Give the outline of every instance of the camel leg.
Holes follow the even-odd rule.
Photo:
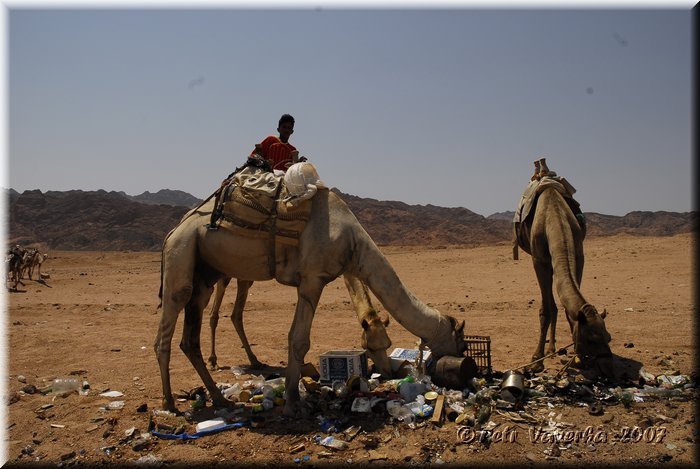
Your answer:
[[[162,275],[161,284],[162,314],[157,333],[154,348],[159,365],[163,392],[163,408],[172,412],[178,412],[172,394],[169,366],[171,355],[171,344],[176,326],[179,313],[191,300],[193,289],[193,280],[196,244],[188,243],[181,249],[169,247],[167,240],[163,248],[162,261]]]
[[[213,287],[208,287],[203,280],[195,277],[194,287],[191,299],[185,307],[185,317],[183,329],[183,336],[180,344],[180,348],[190,361],[202,380],[206,388],[209,392],[213,402],[216,407],[223,407],[227,406],[228,402],[223,396],[207,369],[201,350],[200,338],[203,315],[203,311],[207,304],[213,291]]]
[[[325,285],[320,279],[303,279],[298,289],[298,300],[294,318],[288,336],[288,363],[285,376],[287,398],[283,411],[285,416],[295,416],[295,407],[299,400],[299,391],[298,386],[301,373],[301,367],[304,362],[305,356],[310,347],[310,334],[314,315],[321,294]]]
[[[265,365],[258,360],[251,348],[245,333],[243,323],[243,313],[249,290],[253,283],[252,281],[237,280],[237,294],[231,318],[234,327],[237,332],[248,357],[251,366],[255,369],[263,368]]]
[[[163,310],[154,347],[155,352],[158,360],[162,383],[163,391],[163,408],[172,412],[177,412],[171,388],[169,367],[171,352],[171,344],[175,329],[179,312],[183,309],[185,305],[189,300],[192,290],[191,285],[182,288],[174,294],[169,294],[171,291],[164,286],[163,293]]]
[[[548,330],[553,322],[552,318],[557,316],[557,310],[553,295],[552,282],[553,284],[553,269],[550,262],[541,262],[535,261],[533,256],[533,262],[541,294],[541,306],[539,311],[540,329],[540,333],[538,343],[532,359],[536,360],[543,357],[546,338]],[[544,369],[544,365],[543,360],[529,367],[529,371],[533,373],[540,372]],[[552,335],[552,341],[548,350],[554,347]]]
[[[217,358],[215,350],[216,334],[216,330],[218,323],[220,307],[227,287],[231,279],[229,278],[222,278],[217,283],[215,289],[215,298],[210,314],[209,321],[210,325],[211,347],[211,352],[208,361],[211,370],[217,369]]]

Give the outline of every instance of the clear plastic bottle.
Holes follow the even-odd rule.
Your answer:
[[[324,438],[320,438],[316,441],[321,445],[330,448],[338,450],[342,450],[348,447],[347,443],[332,436],[329,436]]]
[[[238,400],[239,397],[242,389],[239,383],[236,383],[231,386],[223,391],[223,395],[226,399],[233,400]]]
[[[51,389],[53,393],[61,393],[75,391],[80,391],[82,388],[82,382],[77,378],[57,378],[52,381]]]
[[[266,398],[262,400],[262,405],[265,410],[269,410],[273,408],[274,406],[274,402],[272,399]]]
[[[275,395],[275,390],[272,385],[266,384],[262,387],[262,393],[264,397],[265,398],[270,399],[274,399]]]
[[[334,381],[332,384],[332,388],[337,398],[344,398],[348,396],[349,392],[349,391],[345,382],[338,380],[339,381]]]

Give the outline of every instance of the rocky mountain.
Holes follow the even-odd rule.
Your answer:
[[[153,193],[146,191],[141,194],[136,196],[132,196],[120,191],[119,193],[132,200],[146,204],[157,205],[163,204],[173,206],[181,206],[193,208],[199,204],[201,200],[186,192],[178,190],[162,189],[155,193]]]
[[[26,191],[20,194],[10,189],[5,191],[9,210],[8,242],[24,245],[38,245],[51,250],[160,250],[166,234],[175,226],[190,207],[200,202],[197,198],[181,191],[163,190],[153,194],[146,192],[138,196],[130,196],[122,192],[90,191]],[[510,242],[512,234],[512,212],[503,212],[484,217],[465,208],[448,208],[431,205],[409,205],[399,201],[383,201],[346,194],[333,189],[347,204],[378,245],[471,245]],[[622,217],[586,212],[589,236],[602,236],[622,233],[661,236],[693,231],[697,226],[697,212],[630,212]],[[185,205],[175,205],[181,199]]]
[[[189,207],[162,205],[150,205],[134,201],[118,192],[72,190],[65,192],[32,190],[23,192],[13,201],[9,200],[9,226],[8,241],[13,244],[29,245],[36,244],[52,250],[159,250],[168,231],[178,223]]]

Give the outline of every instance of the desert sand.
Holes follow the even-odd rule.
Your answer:
[[[244,427],[184,442],[154,438],[137,446],[126,434],[132,428],[146,434],[149,417],[161,404],[161,384],[153,344],[160,315],[158,296],[160,252],[51,252],[42,270],[51,276],[44,284],[28,280],[20,292],[8,293],[7,456],[12,463],[127,463],[139,460],[192,464],[285,464],[312,465],[381,462],[389,464],[428,464],[440,462],[470,465],[492,464],[626,464],[692,463],[695,459],[696,430],[693,400],[675,398],[604,406],[604,415],[590,415],[585,404],[540,401],[526,403],[525,410],[543,420],[564,423],[567,430],[584,431],[589,425],[607,440],[557,445],[531,440],[532,425],[514,422],[494,411],[491,418],[502,430],[508,425],[517,437],[488,444],[462,441],[454,422],[410,428],[381,415],[351,418],[364,429],[345,449],[328,455],[312,438],[321,432],[315,419],[283,421],[279,407],[264,413],[265,424],[259,428]],[[685,234],[672,237],[591,237],[585,241],[586,261],[582,290],[588,301],[609,313],[606,321],[619,373],[634,381],[641,366],[652,373],[674,372],[690,376],[696,351],[693,339],[693,235]],[[528,362],[535,348],[538,329],[539,292],[529,255],[522,253],[519,261],[512,260],[510,244],[477,247],[381,248],[405,284],[419,299],[466,322],[466,333],[491,337],[493,369],[503,371]],[[257,358],[270,366],[262,372],[283,374],[287,356],[287,336],[296,300],[296,290],[270,282],[254,284],[243,320]],[[360,348],[360,330],[341,278],[327,285],[316,313],[306,360],[318,366],[318,356],[327,351]],[[230,367],[247,365],[247,359],[228,317],[220,318],[216,348],[220,369],[212,374],[217,383],[243,382],[249,375],[237,379]],[[193,390],[202,382],[178,346],[182,325],[182,314],[173,341],[171,366],[173,390]],[[30,394],[19,392],[29,384],[40,388],[61,376],[76,376],[89,382],[89,395]],[[417,339],[393,320],[388,329],[394,347],[415,348]],[[656,433],[652,441],[620,441],[620,434],[634,427]],[[561,306],[557,339],[561,347],[572,341]],[[544,375],[553,375],[562,368],[562,357],[547,359]],[[225,298],[222,314],[229,317],[236,291],[233,283]],[[209,350],[207,309],[202,330],[202,350],[205,360]],[[103,410],[113,400],[125,401],[121,410]],[[106,389],[124,393],[119,399],[99,396]],[[181,411],[187,410],[192,402],[178,402]],[[377,437],[375,448],[366,445],[372,435]],[[201,420],[212,412],[209,407],[198,414]],[[304,449],[292,455],[290,448],[301,444]]]

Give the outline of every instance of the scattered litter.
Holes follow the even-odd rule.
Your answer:
[[[196,426],[196,432],[198,433],[206,431],[213,430],[225,427],[227,422],[222,418],[220,417],[215,419],[199,422]]]
[[[122,401],[112,401],[105,406],[105,409],[110,410],[119,410],[123,408],[126,402]]]
[[[316,435],[315,439],[317,443],[323,446],[337,450],[342,450],[347,449],[348,445],[347,443],[332,436],[328,436],[322,439],[320,435]]]
[[[157,432],[155,431],[151,432],[152,435],[162,439],[173,440],[188,440],[197,439],[203,436],[205,436],[249,425],[250,421],[241,421],[220,427],[191,434],[185,432],[178,434],[173,434]]]
[[[124,394],[122,392],[118,391],[108,391],[100,394],[98,395],[105,397],[113,398],[118,397],[122,397]]]

